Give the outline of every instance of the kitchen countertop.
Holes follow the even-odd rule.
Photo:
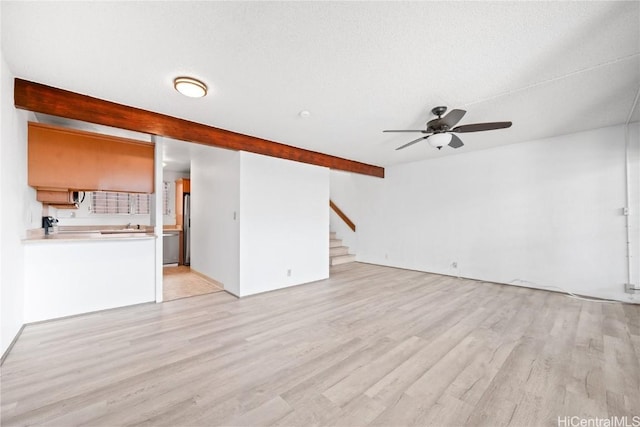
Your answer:
[[[60,233],[25,238],[21,241],[24,243],[59,242],[99,241],[130,240],[155,239],[156,235],[152,233],[129,233],[107,234],[103,234],[99,232]]]
[[[29,230],[26,237],[21,241],[25,243],[60,242],[101,241],[113,241],[151,239],[157,238],[151,227],[139,229],[125,229],[121,227],[101,226],[85,226],[83,227],[70,227],[66,228],[62,227],[56,232],[46,235],[44,233],[44,229]]]

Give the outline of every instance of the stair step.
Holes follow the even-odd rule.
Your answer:
[[[331,232],[329,233],[330,239],[336,239],[336,232]]]
[[[335,256],[330,258],[330,265],[333,266],[347,263],[354,262],[356,257],[355,255],[351,254],[346,254],[348,255],[343,255]]]
[[[342,246],[342,240],[338,239],[330,239],[330,248],[338,247]]]
[[[348,254],[348,250],[349,248],[345,246],[339,246],[335,247],[331,247],[330,250],[330,256],[335,256],[344,255]]]

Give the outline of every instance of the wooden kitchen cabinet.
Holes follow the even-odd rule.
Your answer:
[[[138,141],[49,125],[30,122],[28,130],[28,184],[38,189],[47,189],[93,191],[107,191],[141,193],[154,193],[154,148],[152,144]]]
[[[78,202],[77,198],[74,198],[74,193],[69,191],[63,190],[37,190],[36,195],[36,200],[43,203],[43,204],[47,204],[57,208],[68,209],[76,209],[78,206]]]

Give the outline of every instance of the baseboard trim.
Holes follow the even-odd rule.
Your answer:
[[[432,274],[448,277],[495,285],[520,287],[529,289],[556,293],[568,296],[583,298],[596,302],[610,302],[634,305],[640,305],[640,302],[632,301],[626,301],[622,300],[590,295],[571,293],[565,290],[555,287],[546,287],[542,285],[528,284],[506,283],[469,277],[452,275],[448,274],[434,272],[414,269],[382,264],[378,264],[370,262],[356,261],[362,264],[365,264],[416,272]]]
[[[4,353],[0,359],[0,366],[2,366],[5,360],[8,356],[10,352],[21,335],[26,325],[24,324],[23,324]]]
[[[210,277],[209,276],[198,271],[194,269],[190,265],[190,271],[200,277],[204,279],[221,288],[223,292],[224,292],[234,297],[239,299],[240,297],[238,296],[226,289],[223,283]]]
[[[241,297],[227,290],[224,290],[222,291],[231,296],[232,296],[237,299],[240,299]]]
[[[195,274],[206,280],[219,287],[223,290],[225,290],[225,288],[224,284],[200,272],[190,267],[190,271]]]
[[[105,312],[113,311],[130,308],[138,306],[148,305],[157,303],[154,301],[147,301],[145,302],[137,303],[123,306],[113,307],[80,313],[67,315],[59,317],[48,319],[39,320],[31,322],[25,324],[25,326],[53,322],[83,316],[97,314]]]

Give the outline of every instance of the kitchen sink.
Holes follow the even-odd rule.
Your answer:
[[[101,235],[102,234],[133,234],[131,233],[140,234],[146,234],[148,230],[144,229],[114,229],[112,230],[100,230]]]

